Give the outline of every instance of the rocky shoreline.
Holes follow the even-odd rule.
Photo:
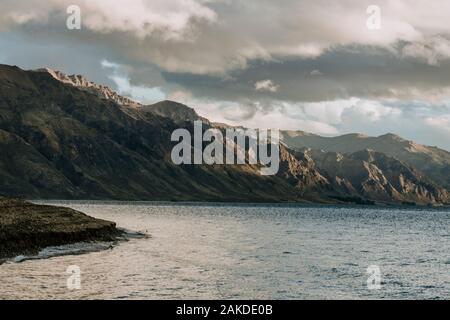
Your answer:
[[[106,241],[115,241],[124,233],[116,228],[116,224],[112,222],[93,218],[85,214],[69,208],[44,205],[37,205],[25,201],[19,200],[4,199],[0,198],[0,262],[5,259],[12,258],[18,255],[32,255],[36,254],[45,247],[71,244],[79,242]]]

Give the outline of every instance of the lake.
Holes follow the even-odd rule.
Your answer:
[[[16,298],[21,299],[450,299],[450,209],[273,205],[207,204],[184,204],[136,202],[54,201],[45,203],[67,206],[96,217],[117,222],[119,227],[148,234],[149,238],[128,240],[105,250],[76,255],[67,255],[0,265],[0,299]],[[81,272],[79,290],[68,290],[67,280],[71,275],[66,273],[68,266],[77,266]],[[369,266],[375,266],[380,272],[381,283],[378,289],[369,288],[367,282],[370,276],[366,271]]]

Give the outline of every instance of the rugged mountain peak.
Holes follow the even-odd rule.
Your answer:
[[[429,153],[429,150],[430,151],[428,147],[403,138],[397,135],[392,133],[389,133],[378,137],[381,141],[385,141],[389,143],[396,144],[399,146],[403,147],[406,151],[413,153]]]
[[[147,112],[163,117],[172,119],[175,123],[190,122],[197,121],[201,121],[205,123],[209,123],[208,120],[198,115],[194,109],[183,104],[173,101],[169,100],[165,100],[151,105],[144,106],[140,109],[144,112]]]
[[[67,75],[57,70],[56,70],[49,68],[41,68],[33,71],[40,72],[45,72],[49,74],[54,78],[63,83],[68,84],[79,87],[92,87],[96,85],[94,83],[89,81],[81,75]]]
[[[348,138],[361,139],[365,139],[370,138],[369,136],[361,133],[350,133],[348,134],[342,135],[341,138]]]
[[[392,133],[388,133],[377,137],[377,139],[381,142],[379,143],[383,143],[391,145],[395,145],[399,147],[407,148],[414,144],[413,142],[405,139],[398,135]]]
[[[302,131],[301,131],[286,130],[282,132],[283,135],[287,137],[293,137],[310,136],[317,136],[314,134]]]
[[[398,135],[392,133],[388,133],[383,135],[382,135],[378,137],[378,138],[386,140],[391,140],[401,142],[407,141]]]
[[[116,103],[123,106],[136,108],[141,106],[141,104],[126,97],[120,95],[115,91],[109,87],[104,85],[99,85],[87,79],[81,75],[68,75],[62,72],[48,68],[42,68],[33,71],[38,72],[45,72],[51,75],[55,79],[65,84],[71,85],[80,89],[93,93],[99,97],[103,99],[114,101]]]

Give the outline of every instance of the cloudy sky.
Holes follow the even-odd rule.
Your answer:
[[[324,135],[335,135],[355,132],[376,135],[392,132],[419,142],[450,149],[450,0],[377,0],[363,1],[337,0],[127,0],[0,0],[0,63],[11,64],[30,69],[46,66],[68,73],[82,74],[94,81],[111,86],[123,94],[145,103],[152,103],[167,98],[191,105],[202,115],[216,121],[261,128],[274,127],[312,132]],[[67,28],[67,21],[72,22],[73,4],[81,9],[81,30]]]

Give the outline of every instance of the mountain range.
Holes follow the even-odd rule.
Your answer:
[[[193,108],[171,101],[164,101],[151,105],[143,105],[120,95],[107,86],[98,85],[79,75],[68,75],[48,69],[26,71],[14,66],[0,65],[0,196],[34,199],[107,199],[130,200],[205,201],[287,202],[354,203],[382,203],[436,205],[450,204],[450,153],[439,148],[421,145],[392,134],[376,137],[354,134],[336,137],[324,137],[299,131],[281,131],[280,169],[275,176],[260,176],[258,165],[173,165],[170,156],[172,147],[171,132],[181,127],[193,132],[193,122],[200,119],[206,128],[224,129],[228,125],[213,123],[198,115]]]

